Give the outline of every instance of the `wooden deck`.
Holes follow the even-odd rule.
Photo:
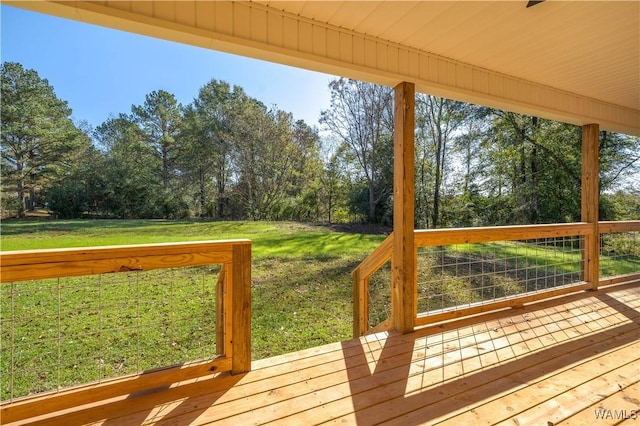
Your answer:
[[[449,424],[568,425],[617,424],[626,418],[631,425],[640,420],[640,287],[636,284],[607,287],[596,292],[583,292],[541,302],[519,309],[511,309],[426,328],[408,335],[378,334],[359,339],[324,346],[254,362],[250,373],[177,384],[168,389],[116,398],[32,421],[37,424],[178,425],[222,424],[241,425],[270,423],[292,425],[306,425],[324,423],[349,424]]]

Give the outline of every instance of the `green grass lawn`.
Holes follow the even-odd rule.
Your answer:
[[[61,285],[55,280],[45,280],[21,285],[21,291],[2,285],[1,317],[4,322],[12,310],[22,310],[21,317],[26,318],[18,335],[10,336],[8,327],[3,327],[2,337],[5,349],[10,341],[27,343],[13,354],[3,353],[2,373],[5,378],[12,358],[15,365],[24,371],[24,386],[13,382],[13,397],[56,387],[57,380],[64,385],[93,381],[111,375],[120,375],[160,365],[161,359],[179,362],[201,358],[215,350],[215,346],[203,348],[189,341],[206,331],[215,337],[212,321],[195,321],[215,310],[214,297],[203,289],[198,274],[209,276],[208,272],[195,272],[194,278],[173,279],[159,286],[159,271],[149,271],[144,279],[128,277],[124,274],[104,275],[99,286],[89,277],[69,279]],[[350,272],[386,237],[381,234],[343,232],[327,227],[285,222],[179,222],[148,220],[84,220],[80,221],[27,220],[23,221],[2,221],[2,251],[74,247],[249,238],[252,242],[252,358],[257,359],[351,338],[352,328],[352,286]],[[141,345],[138,328],[148,331],[141,335],[153,341],[134,364],[128,361]],[[87,346],[102,347],[100,358],[80,347],[83,339]],[[147,293],[142,307],[130,301],[135,292]],[[60,378],[54,370],[54,363],[61,363],[69,371]],[[118,322],[134,318],[133,331],[125,330]],[[125,282],[111,285],[104,281],[120,275]],[[8,382],[4,381],[2,400],[6,399]],[[99,311],[94,305],[99,296],[103,307]],[[215,276],[207,288],[215,288]],[[72,339],[72,331],[83,337]],[[56,323],[59,311],[62,318]],[[64,345],[57,344],[61,337]]]
[[[0,297],[1,375],[12,380],[2,380],[2,400],[71,384],[84,383],[166,365],[208,357],[215,352],[215,287],[219,267],[201,267],[136,273],[127,273],[2,285]],[[259,359],[350,338],[352,331],[352,286],[350,272],[383,241],[386,235],[363,229],[341,229],[288,222],[183,222],[152,220],[12,220],[1,222],[1,250],[20,250],[247,238],[252,241],[252,358]],[[440,254],[421,251],[418,281],[420,306],[435,309],[482,300],[488,280],[498,280],[491,285],[504,295],[522,293],[522,271],[529,275],[564,274],[571,280],[579,275],[580,255],[573,247],[544,247],[520,243],[490,243],[450,246]],[[389,317],[389,265],[371,278],[371,320],[376,323]],[[640,271],[640,261],[635,251],[631,257],[615,258],[601,257],[602,276]],[[494,278],[476,272],[508,268],[516,273],[498,273]],[[20,320],[12,327],[7,326],[12,313]],[[618,254],[621,247],[608,243]],[[10,374],[12,364],[18,373]],[[452,266],[440,266],[445,261]]]
[[[338,256],[367,253],[374,249],[384,237],[383,235],[339,232],[326,227],[308,225],[290,222],[186,222],[155,220],[73,220],[65,221],[43,220],[27,220],[23,221],[3,221],[1,228],[1,251],[113,245],[233,239],[247,238],[252,240],[253,257],[257,259],[267,257],[301,258],[306,257]]]

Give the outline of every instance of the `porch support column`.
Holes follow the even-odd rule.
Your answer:
[[[394,106],[394,169],[393,230],[392,279],[392,317],[394,329],[401,333],[413,332],[416,312],[416,254],[414,242],[414,145],[415,101],[415,83],[402,82],[395,87]]]
[[[251,244],[237,244],[233,246],[232,261],[231,279],[229,284],[231,293],[231,305],[229,314],[231,317],[231,342],[232,374],[238,374],[247,372],[251,370]]]
[[[599,235],[598,231],[599,209],[599,124],[589,124],[582,127],[582,176],[581,199],[581,221],[591,224],[591,234],[587,237],[584,245],[583,258],[583,280],[589,282],[592,290],[597,290],[599,281]]]

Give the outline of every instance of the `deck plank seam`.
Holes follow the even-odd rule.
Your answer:
[[[344,397],[348,399],[353,397],[357,397],[357,394],[355,393],[350,396],[346,397]],[[406,397],[404,394],[403,396],[396,398],[396,399],[400,400],[400,401]],[[404,381],[401,378],[400,382]],[[424,392],[424,390],[420,391],[423,392]],[[389,385],[388,383],[387,386]],[[408,393],[407,395],[409,395]]]
[[[529,368],[523,370],[517,371],[507,375],[501,376],[499,380],[505,380],[511,378],[514,383],[519,382],[520,385],[499,394],[492,395],[492,399],[486,399],[458,410],[458,412],[467,412],[471,410],[475,410],[482,406],[490,404],[503,399],[507,395],[514,393],[521,389],[525,389],[541,381],[546,380],[546,376],[539,377],[539,380],[534,381],[519,379],[515,378],[520,374],[524,374]],[[554,370],[548,375],[551,377],[563,373],[586,363],[608,355],[621,349],[619,348],[615,348],[602,353],[598,357],[593,357],[583,363],[581,360],[574,365],[568,365],[559,370]],[[444,423],[449,418],[453,419],[460,413],[450,413],[447,417],[440,420]],[[632,346],[638,347],[638,342],[632,342],[622,347],[625,348]],[[485,386],[492,386],[489,384],[484,384],[472,389],[476,390]],[[468,388],[465,392],[472,390]],[[570,356],[572,354],[569,353],[566,355]],[[394,419],[399,419],[399,416]],[[419,408],[423,409],[424,407]]]

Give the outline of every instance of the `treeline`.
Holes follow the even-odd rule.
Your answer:
[[[331,104],[320,118],[320,130],[283,111],[248,96],[242,88],[214,79],[204,85],[190,104],[181,106],[172,94],[160,89],[147,95],[144,102],[92,129],[72,122],[67,104],[57,98],[52,87],[34,71],[15,63],[2,63],[2,210],[15,210],[19,215],[43,205],[60,217],[179,218],[275,220],[293,220],[319,222],[367,222],[392,223],[393,93],[389,88],[341,78],[330,82]],[[581,131],[579,127],[419,94],[416,105],[416,225],[423,228],[577,221],[580,217],[580,183]],[[601,219],[640,218],[640,190],[629,177],[639,173],[640,141],[632,136],[601,132]]]
[[[212,80],[202,87],[190,105],[180,105],[173,94],[160,90],[148,94],[142,104],[132,106],[131,111],[109,118],[95,129],[77,128],[70,120],[70,109],[56,97],[53,88],[33,70],[25,70],[18,64],[5,62],[2,66],[3,164],[3,196],[15,199],[13,207],[22,213],[43,204],[61,218],[69,218],[82,216],[132,218],[281,219],[316,220],[324,214],[320,204],[322,163],[320,159],[320,140],[317,130],[278,108],[269,108],[259,101],[250,97],[239,87]]]

